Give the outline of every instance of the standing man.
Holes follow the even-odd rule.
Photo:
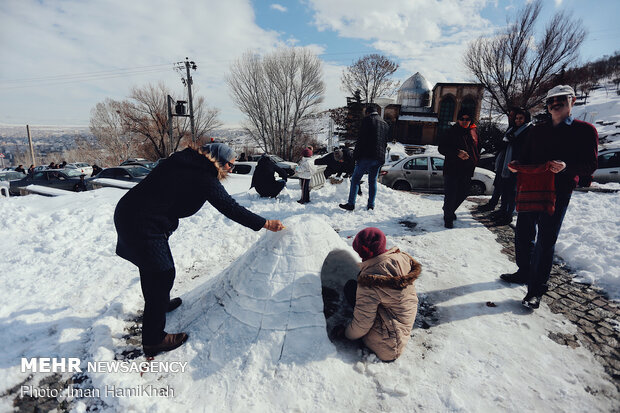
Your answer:
[[[574,90],[568,85],[558,85],[549,90],[546,97],[546,106],[551,115],[551,121],[535,125],[525,140],[518,160],[508,165],[511,171],[518,172],[517,205],[518,214],[515,235],[515,248],[518,271],[512,274],[502,274],[500,278],[509,283],[528,283],[528,291],[522,302],[524,306],[534,309],[538,308],[542,296],[548,289],[547,283],[551,270],[555,245],[573,191],[579,180],[579,176],[590,176],[597,167],[598,134],[593,125],[573,118],[571,111],[576,99]],[[539,187],[546,175],[550,176],[548,185],[550,197],[541,190],[540,197],[535,197],[536,193],[527,192],[529,182]]]
[[[438,148],[439,152],[445,156],[443,173],[444,181],[444,202],[443,206],[444,216],[444,227],[453,229],[453,222],[456,218],[455,212],[469,194],[473,172],[480,156],[476,127],[473,123],[473,116],[469,110],[461,109],[458,114],[457,123],[448,129],[443,137]]]
[[[353,156],[356,162],[351,181],[348,202],[345,204],[339,204],[339,207],[350,211],[354,210],[356,198],[359,190],[360,180],[364,174],[368,174],[369,186],[369,194],[367,206],[367,210],[374,209],[377,186],[377,180],[380,168],[385,163],[385,155],[389,130],[389,126],[381,117],[378,112],[379,108],[377,104],[371,103],[367,105],[366,110],[368,114],[362,121],[360,131],[360,135],[357,140]]]

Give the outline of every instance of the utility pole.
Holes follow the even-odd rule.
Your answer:
[[[194,118],[193,107],[192,90],[191,88],[193,81],[190,75],[190,63],[195,71],[197,66],[193,62],[189,62],[187,56],[186,59],[185,64],[187,75],[187,80],[188,94],[190,114],[190,119],[192,138],[192,142],[195,143],[196,141],[195,133]]]
[[[182,78],[182,82],[188,89],[189,110],[190,126],[191,124],[192,142],[195,143],[196,141],[195,128],[193,106],[192,90],[191,87],[193,83],[193,80],[190,74],[190,69],[195,70],[198,68],[194,61],[189,61],[188,56],[184,62],[177,62],[177,68],[180,72],[183,64],[186,70],[186,78]]]
[[[29,125],[26,125],[30,151],[31,159],[31,163],[32,165],[36,165],[35,162],[35,157],[34,152],[33,143],[30,131]]]

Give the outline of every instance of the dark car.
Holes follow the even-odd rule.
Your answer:
[[[116,179],[133,182],[139,182],[151,172],[151,170],[143,166],[133,165],[128,165],[124,166],[121,166],[106,168],[94,177],[89,180],[102,178]]]
[[[26,174],[12,170],[7,170],[9,171],[0,171],[0,181],[10,181],[22,179],[26,177]]]
[[[130,158],[120,164],[120,166],[142,166],[151,170],[153,169],[159,164],[160,160],[156,161],[150,161],[146,159],[142,158]]]
[[[78,191],[87,190],[84,181],[84,175],[80,172],[74,169],[46,169],[48,170],[37,171],[21,179],[10,182],[10,195],[20,195],[20,188],[24,188],[29,185],[37,185],[72,191]]]

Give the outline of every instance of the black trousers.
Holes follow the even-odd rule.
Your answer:
[[[301,191],[302,193],[300,201],[304,202],[309,202],[310,200],[310,179],[300,179]]]
[[[254,187],[261,197],[276,197],[282,190],[287,183],[283,180],[278,180],[273,182],[266,185],[262,185]]]
[[[170,291],[173,285],[175,277],[175,267],[165,271],[151,271],[140,268],[140,276],[141,286],[145,302],[144,308],[142,334],[142,345],[155,345],[160,343],[166,335],[165,329],[166,319],[166,313],[170,299]]]
[[[471,176],[444,176],[444,201],[443,208],[445,221],[452,221],[456,219],[455,211],[467,197],[469,193],[471,185]]]

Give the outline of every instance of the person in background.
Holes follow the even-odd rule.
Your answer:
[[[443,173],[444,181],[444,201],[443,205],[444,217],[444,227],[453,229],[453,221],[457,219],[455,212],[469,194],[472,177],[480,155],[477,133],[472,113],[466,109],[461,109],[458,114],[457,123],[449,128],[442,138],[438,149],[445,157]]]
[[[386,250],[386,236],[379,228],[369,227],[359,232],[353,242],[353,248],[362,259],[357,280],[349,280],[344,287],[344,294],[347,301],[353,308],[353,319],[347,327],[337,326],[332,333],[332,337],[339,338],[343,336],[350,340],[362,339],[365,345],[373,351],[382,361],[392,361],[400,356],[409,340],[417,312],[418,299],[414,283],[421,273],[421,265],[409,255],[396,247]]]
[[[26,171],[23,167],[23,165],[21,164],[19,164],[18,167],[15,168],[15,171],[18,172],[25,173]]]
[[[310,203],[310,182],[312,177],[316,172],[316,168],[312,159],[311,158],[313,154],[312,150],[309,148],[305,148],[302,153],[303,157],[302,159],[296,168],[296,175],[300,178],[301,194],[301,198],[297,202],[301,204]]]
[[[257,163],[252,179],[250,188],[254,187],[259,195],[262,197],[275,197],[279,194],[286,184],[288,176],[285,170],[277,165],[267,154],[263,154]],[[276,181],[274,173],[277,173],[282,179]]]
[[[378,112],[380,107],[374,103],[370,103],[367,107],[367,114],[362,121],[360,128],[360,134],[355,146],[354,153],[354,158],[356,162],[351,181],[348,200],[346,204],[339,204],[340,208],[350,211],[355,210],[355,204],[359,189],[360,181],[364,174],[368,174],[369,186],[369,193],[367,205],[368,210],[374,209],[377,189],[377,180],[380,168],[385,163],[385,155],[389,130],[389,126],[381,117]]]
[[[521,304],[534,310],[539,307],[542,295],[548,290],[547,284],[552,266],[555,246],[572,193],[578,182],[580,176],[590,176],[597,169],[598,135],[593,125],[576,119],[571,114],[576,98],[573,88],[566,85],[557,85],[547,92],[545,103],[551,116],[551,120],[532,127],[523,144],[517,161],[511,162],[508,166],[511,172],[517,172],[517,220],[515,232],[515,247],[517,272],[499,276],[502,280],[512,283],[527,283],[528,291]]]
[[[502,191],[501,180],[501,169],[503,169],[506,144],[503,139],[498,145],[494,169],[495,175],[493,184],[494,186],[492,195],[490,200],[485,204],[480,205],[477,210],[482,212],[493,211],[496,207],[500,199]],[[508,115],[508,128],[505,133],[508,133],[514,126],[515,112],[515,108],[510,108]]]
[[[116,249],[117,255],[133,263],[139,269],[141,286],[145,302],[142,333],[143,350],[146,356],[153,356],[159,353],[172,350],[182,345],[189,338],[186,333],[169,334],[165,331],[166,313],[176,309],[182,302],[180,298],[170,299],[170,293],[175,277],[175,267],[168,240],[179,224],[179,219],[194,215],[207,202],[228,218],[255,231],[265,228],[274,232],[284,229],[280,220],[268,220],[253,213],[237,203],[227,192],[221,183],[233,167],[236,157],[234,151],[225,144],[217,143],[198,147],[191,147],[173,154],[158,165],[141,181],[121,198],[115,209],[114,221],[118,237]]]
[[[93,177],[99,174],[103,169],[96,164],[93,164],[92,170],[93,168],[93,170],[91,174],[91,177]]]
[[[516,189],[517,179],[516,174],[510,171],[508,167],[509,163],[519,158],[521,148],[531,126],[531,116],[529,112],[521,107],[514,110],[515,116],[514,126],[507,131],[503,139],[504,144],[504,148],[502,152],[502,163],[495,175],[500,177],[499,184],[501,191],[501,202],[500,209],[495,213],[491,215],[496,225],[507,225],[512,222],[516,204]]]
[[[246,162],[247,160],[246,155],[243,151],[240,155],[238,160],[236,161],[242,162]]]
[[[29,175],[33,173],[34,172],[34,168],[35,168],[34,164],[31,164],[27,171],[28,176]]]

